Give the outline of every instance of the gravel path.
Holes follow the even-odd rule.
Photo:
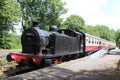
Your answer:
[[[118,78],[112,79],[113,73],[116,70],[120,70],[120,55],[105,55],[105,56],[101,58],[97,58],[96,60],[96,58],[92,59],[88,57],[82,58],[83,59],[78,59],[67,62],[54,66],[38,70],[23,74],[8,78],[6,79],[9,80],[120,80],[120,75]]]

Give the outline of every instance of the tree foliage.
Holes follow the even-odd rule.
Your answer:
[[[119,28],[116,32],[116,44],[120,49],[120,30]]]
[[[92,35],[105,39],[111,41],[115,42],[116,34],[116,32],[112,29],[111,29],[108,27],[104,25],[100,25],[92,26],[88,25],[83,28],[85,28],[85,32]]]
[[[56,25],[59,27],[62,20],[60,17],[61,15],[67,12],[67,9],[64,8],[65,3],[64,3],[60,0],[18,0],[18,1],[20,4],[22,11],[23,16],[22,17],[22,25],[24,30],[26,27],[30,27],[31,26],[31,22],[35,20],[39,21],[40,23],[40,27],[41,29],[45,29],[49,27],[47,26]]]
[[[17,0],[3,0],[1,1],[0,2],[0,7],[1,5],[0,10],[0,31],[5,30],[9,30],[7,31],[12,30],[13,30],[14,26],[13,28],[14,22],[16,22],[20,20],[21,12],[19,4],[15,1]]]
[[[11,49],[21,49],[22,48],[21,45],[21,37],[22,36],[18,35],[11,33],[10,36],[11,39],[10,46]]]
[[[83,26],[85,25],[85,21],[84,20],[81,16],[75,15],[71,15],[66,19],[67,20],[63,22],[63,28],[66,28],[78,31],[83,31],[84,30]]]
[[[84,26],[84,32],[92,35],[100,37],[100,34],[96,28],[97,27],[95,27],[91,25],[88,25]]]
[[[115,35],[116,37],[115,32],[114,30],[109,28],[108,26],[104,25],[96,25],[95,27],[99,33],[100,36],[98,37],[100,37],[107,40],[115,42]]]
[[[13,26],[15,22],[19,21],[21,14],[20,6],[19,5],[16,1],[17,0],[1,0],[0,3],[0,48],[6,48],[4,49],[9,48],[9,44],[10,40],[8,37],[9,37],[8,31],[12,30],[13,31],[14,31],[14,27]]]
[[[8,32],[4,31],[2,31],[2,35],[3,35],[0,39],[0,44],[1,42],[0,48],[6,49],[10,49],[11,48],[10,44],[11,40],[10,35],[9,36]]]

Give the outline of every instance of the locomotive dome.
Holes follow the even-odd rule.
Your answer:
[[[57,26],[54,25],[50,27],[49,30],[50,31],[57,31],[57,29],[58,31]]]

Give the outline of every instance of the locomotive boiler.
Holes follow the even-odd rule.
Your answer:
[[[72,30],[64,29],[57,30],[56,26],[50,27],[49,31],[47,31],[39,29],[38,24],[38,22],[33,22],[33,26],[25,30],[24,31],[21,38],[22,50],[22,52],[20,53],[9,53],[9,55],[7,55],[7,60],[10,61],[15,61],[21,65],[35,65],[40,66],[45,64],[46,63],[53,63],[65,61],[75,58],[82,57],[80,56],[85,56],[85,34],[81,32],[77,32]]]

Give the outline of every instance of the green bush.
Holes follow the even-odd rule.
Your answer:
[[[11,49],[21,49],[21,36],[17,35],[12,35],[11,40],[11,44],[10,42]]]

